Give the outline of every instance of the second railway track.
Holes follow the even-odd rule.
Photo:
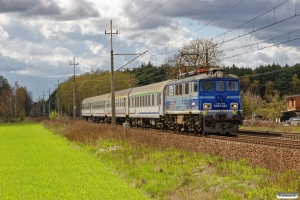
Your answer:
[[[216,139],[226,140],[239,142],[255,144],[271,146],[278,147],[300,150],[300,134],[272,132],[267,132],[261,131],[263,132],[255,131],[256,132],[248,131],[240,131],[237,133],[233,134],[229,136],[221,135],[209,135],[208,137]]]

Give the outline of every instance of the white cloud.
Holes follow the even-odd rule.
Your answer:
[[[3,29],[4,28],[0,26],[0,40],[7,40],[9,38],[9,34]]]
[[[28,0],[24,1],[13,0],[4,2],[6,6],[0,6],[0,73],[7,75],[11,72],[14,76],[25,81],[27,76],[32,80],[41,80],[33,77],[46,77],[57,83],[58,78],[66,79],[72,72],[67,70],[74,55],[79,64],[76,68],[77,74],[99,69],[110,70],[110,48],[109,43],[110,35],[104,35],[105,30],[109,32],[109,21],[113,19],[113,31],[119,30],[121,34],[113,35],[113,47],[115,53],[141,53],[148,50],[147,54],[139,59],[133,67],[137,67],[142,62],[150,61],[160,66],[170,54],[161,54],[170,51],[178,50],[192,39],[199,37],[210,39],[249,20],[282,2],[278,0],[254,1],[244,1],[229,12],[203,28],[200,28],[210,22],[240,1],[235,0],[213,1],[204,1],[192,0],[188,1],[176,0],[169,1],[161,7],[165,0],[128,1],[120,0],[107,1],[83,0]],[[300,50],[300,42],[295,41],[281,46],[277,46],[235,57],[224,60],[226,66],[235,65],[254,68],[260,65],[275,63],[282,65],[288,64],[293,65],[299,62]],[[300,28],[297,18],[257,32],[228,42],[223,45],[224,49],[233,48],[237,50],[227,52],[226,57],[242,53],[257,48],[257,45],[239,49],[235,48],[261,42],[265,40]],[[276,9],[276,19],[278,20],[293,12],[300,13],[300,2],[293,0]],[[215,41],[227,40],[236,36],[241,33],[247,33],[253,26],[253,22],[237,30],[231,31]],[[115,70],[131,60],[136,56],[115,56]],[[254,21],[256,28],[272,19],[266,16]],[[290,39],[298,38],[300,31],[289,35]],[[277,38],[276,42],[284,42],[287,37]],[[271,42],[258,45],[260,47],[274,44]],[[39,90],[35,87],[34,96]],[[190,35],[194,30],[199,30],[194,34]]]

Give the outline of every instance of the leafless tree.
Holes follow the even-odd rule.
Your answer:
[[[176,78],[179,72],[184,72],[185,70],[189,71],[201,68],[210,67],[220,66],[222,63],[222,59],[225,54],[221,48],[220,44],[211,40],[204,39],[202,38],[198,38],[200,39],[192,40],[188,45],[184,45],[178,52],[168,58],[168,64],[171,66],[167,75],[166,79]],[[207,57],[205,56],[207,51]],[[208,66],[205,65],[208,64]]]

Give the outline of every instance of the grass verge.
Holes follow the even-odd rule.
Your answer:
[[[173,148],[166,144],[161,144],[157,141],[152,141],[151,137],[140,138],[139,141],[145,141],[140,144],[128,139],[129,136],[123,133],[121,129],[112,130],[110,125],[105,126],[83,122],[58,121],[56,122],[48,122],[44,125],[52,130],[52,131],[63,135],[70,140],[76,142],[77,146],[83,149],[90,154],[96,157],[105,164],[108,169],[125,180],[132,186],[140,189],[149,195],[152,199],[276,199],[276,193],[281,192],[300,192],[300,171],[292,170],[281,172],[277,172],[249,165],[245,159],[242,159],[237,162],[227,160],[219,156],[203,154],[198,152],[189,151]],[[142,137],[137,132],[133,137]]]
[[[142,192],[129,186],[126,182],[109,172],[106,167],[94,157],[89,156],[83,151],[70,148],[70,142],[60,136],[54,135],[39,124],[0,125],[0,199],[149,199]]]

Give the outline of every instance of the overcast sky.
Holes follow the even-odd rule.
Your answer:
[[[109,24],[112,19],[113,31],[119,30],[119,34],[113,35],[113,48],[115,54],[136,53],[141,53],[148,50],[147,54],[126,67],[132,68],[140,66],[142,62],[151,62],[158,66],[173,53],[168,53],[179,49],[193,39],[200,38],[211,39],[222,44],[226,54],[223,61],[223,65],[228,66],[249,67],[253,68],[268,64],[293,65],[300,62],[300,29],[300,0],[168,0],[36,0],[0,0],[0,75],[7,79],[12,86],[16,80],[22,86],[26,86],[32,93],[35,102],[43,93],[48,95],[47,90],[54,90],[58,81],[63,82],[73,74],[73,68],[70,64],[75,56],[76,68],[76,75],[99,69],[110,70],[110,35],[105,35],[105,30],[110,32]],[[115,65],[115,70],[131,60],[136,56],[119,56],[114,57]],[[246,52],[267,47],[251,53]]]

